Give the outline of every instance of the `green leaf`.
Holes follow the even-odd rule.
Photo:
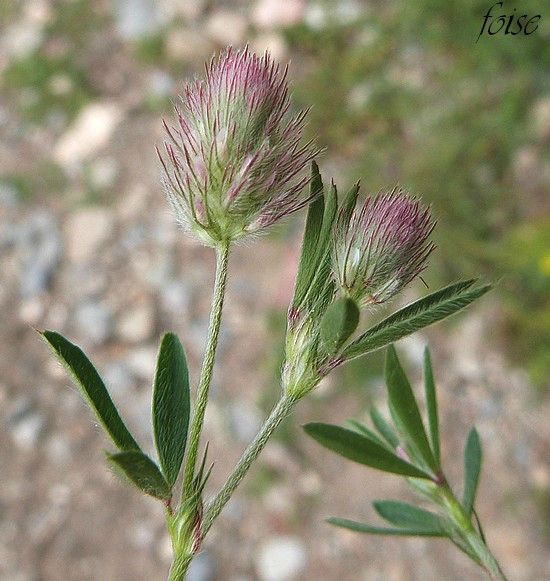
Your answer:
[[[309,205],[305,229],[299,266],[296,281],[293,303],[296,307],[300,305],[310,285],[316,269],[318,265],[316,262],[318,254],[318,243],[323,221],[325,203],[324,205],[323,185],[318,166],[315,161],[312,161],[310,188],[310,195],[312,199]]]
[[[377,444],[385,448],[388,447],[386,443],[378,437],[379,436],[363,424],[355,420],[351,419],[346,421],[351,429],[355,431]]]
[[[177,336],[172,333],[166,333],[162,339],[158,356],[153,392],[152,413],[154,439],[162,471],[169,485],[173,486],[178,476],[185,452],[190,411],[190,399],[188,369],[184,350]]]
[[[340,298],[330,305],[325,313],[321,322],[321,342],[323,350],[328,354],[332,355],[336,354],[355,330],[359,322],[360,314],[356,302],[349,298]]]
[[[423,530],[427,534],[438,536],[446,536],[446,531],[442,519],[436,514],[419,508],[403,502],[387,500],[375,501],[373,505],[377,513],[389,523],[402,528],[409,529]]]
[[[472,428],[469,433],[465,450],[464,458],[465,466],[463,504],[464,509],[469,516],[472,513],[479,479],[482,461],[482,450],[479,435],[476,429]]]
[[[392,449],[396,449],[400,443],[398,438],[392,428],[376,408],[372,407],[370,411],[370,416],[373,423],[376,428]]]
[[[114,454],[107,454],[107,458],[118,475],[123,475],[133,484],[143,492],[156,498],[163,500],[168,500],[171,495],[171,489],[154,462],[142,452],[133,450]]]
[[[447,536],[446,533],[436,530],[429,530],[425,528],[391,528],[375,526],[346,519],[332,517],[326,520],[330,524],[358,532],[363,533],[379,535],[404,536],[423,536],[438,537]]]
[[[139,450],[140,448],[124,424],[101,378],[93,365],[79,347],[73,344],[58,333],[46,330],[40,334],[49,345],[58,359],[63,365],[71,376],[87,402],[94,412],[98,419],[117,447],[121,450]]]
[[[464,308],[491,289],[491,285],[485,285],[475,288],[470,288],[477,281],[473,279],[454,284],[429,295],[403,308],[369,329],[348,346],[343,352],[343,356],[347,359],[358,357],[381,348],[385,346],[449,316]]]
[[[431,444],[433,453],[438,466],[442,465],[441,464],[439,430],[438,409],[437,402],[436,391],[430,354],[427,347],[424,352],[423,365],[425,394]]]
[[[428,474],[394,455],[384,447],[353,431],[338,426],[320,423],[311,423],[304,426],[305,431],[320,444],[350,460],[387,472],[413,477],[424,478],[431,478]]]
[[[358,181],[352,187],[346,195],[339,211],[338,220],[338,224],[343,227],[348,226],[357,202],[360,185]]]
[[[387,350],[385,369],[385,378],[387,386],[391,414],[398,431],[402,434],[408,449],[416,459],[421,461],[436,473],[438,467],[429,445],[415,397],[409,382],[400,364],[394,346],[390,345]]]

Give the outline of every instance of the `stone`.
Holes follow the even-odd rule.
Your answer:
[[[78,305],[74,317],[80,336],[84,337],[90,341],[93,345],[101,345],[109,338],[112,332],[113,322],[112,315],[110,311],[103,302],[91,300]]]
[[[32,411],[28,411],[12,421],[11,430],[11,435],[14,442],[21,450],[28,452],[34,449],[38,442],[45,426],[46,421],[42,414],[37,411]]]
[[[116,0],[114,4],[114,15],[115,27],[119,35],[126,40],[135,40],[152,35],[159,31],[162,21],[158,3],[153,0]]]
[[[105,157],[97,160],[92,163],[89,168],[89,175],[90,185],[93,189],[100,190],[106,190],[113,187],[118,176],[119,171],[117,163],[115,159],[110,157]]]
[[[261,581],[289,581],[295,578],[304,571],[307,563],[306,558],[306,552],[304,546],[298,538],[290,536],[278,536],[270,539],[262,545],[260,547],[256,557],[256,571]]]
[[[184,319],[188,318],[190,310],[191,299],[189,287],[184,281],[176,280],[170,280],[160,288],[160,303],[163,309],[170,313],[176,313],[180,317]]]
[[[214,47],[211,41],[199,30],[187,28],[176,28],[167,33],[166,46],[166,54],[169,59],[193,64],[207,60],[211,56],[214,51]]]
[[[248,444],[254,438],[261,426],[263,419],[259,409],[246,399],[241,399],[230,404],[230,420],[232,429],[237,439],[244,444]]]
[[[150,381],[154,374],[156,365],[157,351],[157,346],[145,346],[143,347],[135,348],[129,353],[126,359],[126,362],[130,370],[136,377],[145,381]]]
[[[301,22],[304,16],[305,4],[304,0],[258,0],[252,12],[252,21],[259,29],[269,29],[292,26]]]
[[[246,19],[242,16],[226,10],[219,10],[211,15],[206,24],[206,32],[211,39],[221,45],[226,46],[230,45],[236,47],[244,42],[246,36],[248,25]]]
[[[88,207],[77,211],[70,215],[64,227],[64,232],[67,254],[70,261],[77,262],[87,261],[95,255],[108,240],[113,233],[114,227],[114,218],[112,213],[108,208],[99,207]]]
[[[187,581],[215,581],[216,577],[216,562],[214,556],[207,552],[201,552],[192,561],[186,576]]]
[[[21,291],[22,298],[29,299],[46,290],[51,277],[57,266],[62,254],[62,245],[55,218],[47,212],[41,211],[32,214],[20,227],[16,235],[22,254]]]
[[[123,116],[123,111],[118,104],[108,101],[92,103],[86,106],[67,130],[59,139],[55,145],[53,152],[53,157],[55,161],[69,171],[77,167],[85,160],[93,156],[108,143],[113,133]]]
[[[258,35],[251,43],[251,47],[253,51],[259,54],[262,54],[268,51],[273,59],[277,61],[285,61],[287,57],[288,48],[284,39],[280,34],[273,32],[266,32]]]
[[[120,317],[117,327],[117,335],[124,341],[132,343],[139,343],[149,338],[153,333],[155,325],[155,315],[154,310],[150,304],[144,304],[124,310]]]

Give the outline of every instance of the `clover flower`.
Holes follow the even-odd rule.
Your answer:
[[[363,307],[368,305],[382,303],[391,298],[425,269],[427,259],[435,245],[428,240],[435,225],[431,218],[429,210],[423,207],[418,200],[396,189],[388,193],[383,193],[367,198],[360,209],[355,208],[352,212],[341,209],[337,219],[332,254],[333,271],[337,283],[345,295],[353,299]]]
[[[167,137],[164,144],[165,155],[159,154],[164,170],[167,195],[180,223],[197,234],[206,243],[213,246],[259,232],[283,217],[303,207],[309,200],[301,194],[309,179],[302,170],[319,151],[311,142],[301,143],[306,111],[289,117],[290,98],[286,77],[288,69],[280,70],[267,53],[262,58],[245,49],[234,51],[230,47],[207,65],[205,78],[197,79],[186,86],[176,110],[176,126],[164,125]]]

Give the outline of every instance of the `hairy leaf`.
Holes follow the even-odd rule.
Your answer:
[[[318,442],[327,448],[353,461],[387,472],[422,478],[430,478],[428,474],[396,456],[382,446],[352,430],[345,429],[338,426],[320,423],[311,423],[304,426],[305,431]]]
[[[107,454],[107,459],[111,464],[118,475],[123,475],[133,484],[143,492],[156,498],[163,500],[169,499],[171,495],[171,489],[156,465],[150,458],[140,451],[129,451],[113,454]]]
[[[436,514],[403,502],[386,500],[374,501],[373,505],[377,513],[388,522],[396,526],[410,529],[423,530],[430,534],[442,536],[447,535],[441,518]]]
[[[318,243],[322,225],[325,205],[323,191],[323,185],[318,166],[315,161],[312,161],[310,188],[310,193],[312,199],[309,205],[305,228],[300,261],[296,282],[293,305],[297,307],[301,304],[313,277],[317,266],[316,262],[318,250]]]
[[[186,444],[190,410],[190,399],[188,370],[184,350],[177,336],[172,333],[166,333],[162,339],[158,356],[153,392],[152,414],[154,438],[163,474],[171,487],[177,479],[184,455]]]
[[[428,467],[435,472],[438,468],[429,445],[415,397],[409,382],[400,364],[394,346],[390,345],[387,350],[385,369],[385,378],[387,386],[391,414],[396,426],[401,433],[409,450]]]
[[[71,376],[87,402],[104,428],[107,432],[116,446],[121,450],[140,450],[138,445],[124,424],[102,380],[97,371],[81,349],[56,332],[46,330],[40,334],[51,348],[58,359],[63,365]]]
[[[422,536],[439,537],[446,536],[446,533],[438,529],[430,530],[426,528],[415,528],[411,527],[405,528],[392,528],[375,526],[346,519],[332,517],[327,520],[328,523],[357,532],[378,535],[403,536]]]
[[[325,313],[321,322],[321,342],[325,352],[332,355],[336,354],[356,329],[359,322],[360,313],[356,303],[352,299],[346,298],[340,298],[330,305]]]
[[[400,443],[398,438],[393,429],[376,408],[372,407],[370,411],[370,416],[373,423],[376,428],[389,445],[394,449],[398,447]]]
[[[472,512],[480,474],[482,459],[482,450],[479,435],[476,429],[472,428],[469,433],[465,450],[464,458],[465,466],[464,482],[463,505],[464,509],[469,516]]]
[[[491,285],[485,285],[474,288],[470,288],[475,283],[475,279],[454,284],[429,295],[403,308],[369,329],[344,349],[343,356],[347,359],[351,359],[379,349],[408,335],[445,318],[464,308],[491,289]]]
[[[423,365],[425,394],[426,398],[426,403],[429,425],[429,430],[432,450],[438,466],[441,466],[439,426],[437,400],[436,391],[430,354],[427,347],[424,352]]]

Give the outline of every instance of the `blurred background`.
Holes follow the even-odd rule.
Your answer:
[[[550,368],[550,58],[547,13],[531,36],[477,36],[490,1],[264,0],[5,0],[0,9],[0,580],[164,580],[171,557],[161,507],[119,483],[101,461],[105,440],[70,382],[32,328],[54,328],[80,344],[100,369],[123,413],[146,449],[151,449],[149,415],[152,377],[158,341],[165,329],[177,332],[184,343],[195,383],[206,333],[214,262],[212,253],[178,231],[164,200],[153,146],[161,141],[161,117],[171,115],[171,101],[217,49],[247,44],[289,65],[296,108],[311,107],[308,132],[328,149],[319,161],[326,181],[333,177],[343,190],[361,176],[364,193],[399,184],[431,203],[437,220],[437,250],[424,277],[431,290],[462,276],[498,280],[497,289],[461,316],[401,342],[398,346],[411,374],[418,380],[422,348],[430,342],[439,386],[444,459],[451,482],[460,491],[462,451],[469,426],[477,425],[486,451],[478,507],[490,543],[512,580],[541,580],[550,572],[550,406],[548,383]],[[307,420],[339,422],[351,417],[364,418],[371,404],[385,405],[380,356],[373,355],[343,369],[306,401],[278,433],[212,531],[188,578],[194,581],[277,581],[289,579],[398,580],[483,579],[462,554],[440,540],[375,539],[332,528],[322,522],[330,515],[377,521],[369,502],[381,498],[409,498],[400,481],[341,460],[307,440],[300,427]],[[207,429],[214,466],[209,491],[220,485],[276,398],[286,309],[292,290],[304,219],[298,216],[259,241],[235,249]],[[522,12],[539,15],[543,4],[521,1]],[[420,283],[400,299],[406,302],[426,292]],[[502,11],[510,14],[517,4],[509,0]]]

